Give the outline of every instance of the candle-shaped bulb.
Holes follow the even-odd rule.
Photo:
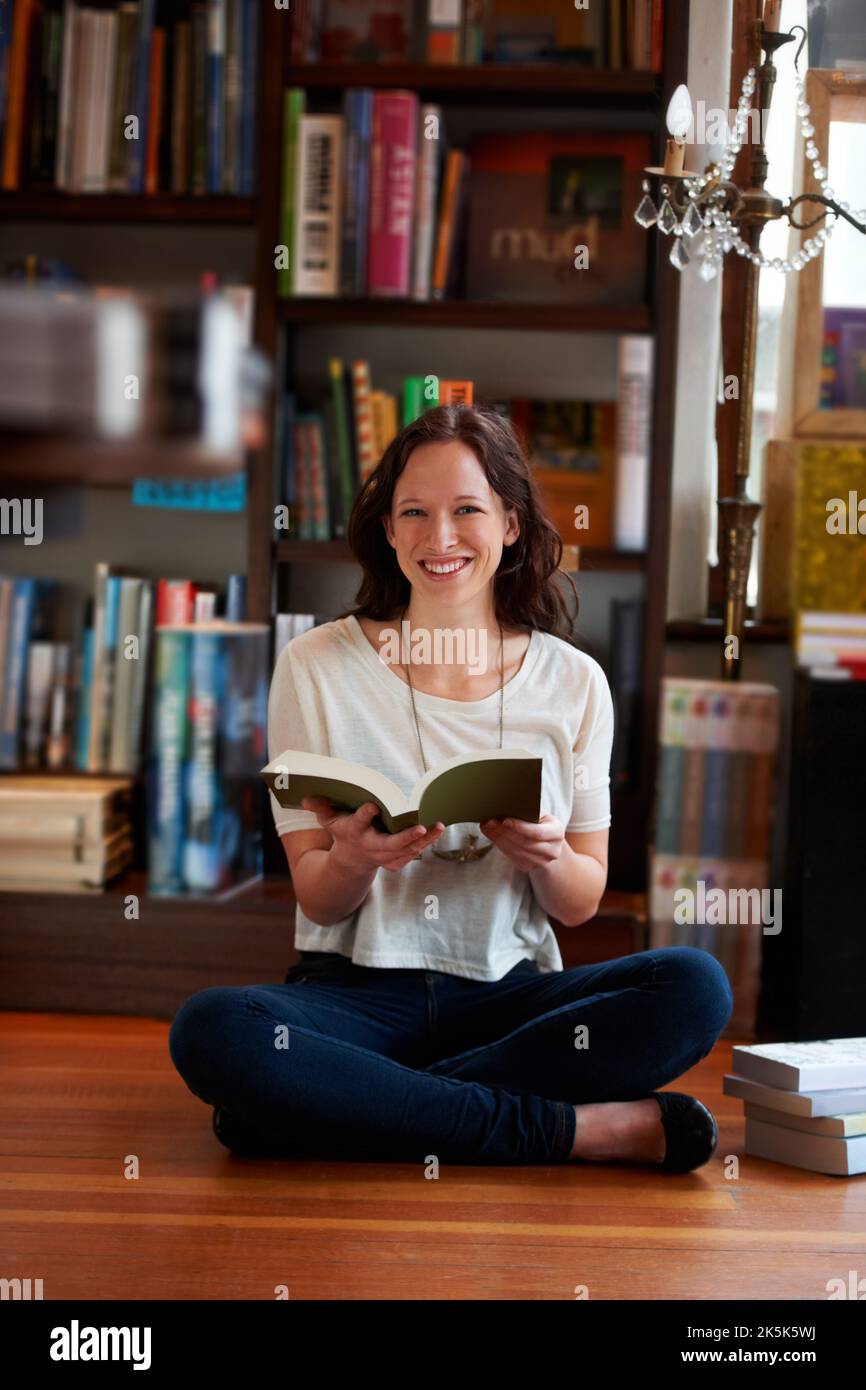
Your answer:
[[[683,143],[692,123],[693,111],[691,98],[686,84],[680,84],[673,93],[667,109],[666,118],[667,129],[672,137],[679,142]]]

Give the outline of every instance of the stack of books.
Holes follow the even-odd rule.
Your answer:
[[[847,1176],[866,1173],[866,1037],[853,1037],[806,1042],[793,1042],[733,1047],[732,1072],[724,1076],[723,1093],[744,1100],[746,1154],[828,1174]]]
[[[95,892],[130,865],[134,853],[130,820],[132,781],[125,779],[32,776],[13,777],[0,778],[0,891]]]
[[[657,798],[650,872],[651,946],[690,945],[710,951],[725,968],[734,990],[735,1006],[728,1032],[754,1037],[763,931],[778,933],[782,925],[777,910],[780,895],[770,891],[770,851],[780,710],[779,691],[769,685],[743,682],[731,683],[669,677],[663,680]]]

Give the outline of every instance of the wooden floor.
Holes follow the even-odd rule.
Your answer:
[[[718,1116],[721,1134],[716,1159],[692,1175],[671,1176],[628,1165],[560,1165],[507,1168],[444,1167],[435,1182],[415,1166],[237,1159],[211,1133],[211,1111],[192,1096],[174,1071],[166,1048],[167,1023],[132,1018],[9,1013],[0,1015],[0,1276],[42,1278],[45,1298],[273,1299],[280,1284],[296,1299],[574,1299],[576,1286],[586,1285],[591,1299],[824,1299],[828,1279],[866,1273],[866,1180],[826,1177],[742,1156],[742,1105],[721,1095],[721,1078],[730,1061],[730,1040],[672,1087],[698,1095]],[[724,1175],[729,1154],[740,1157],[738,1178]],[[132,1154],[139,1160],[138,1180],[123,1177]]]

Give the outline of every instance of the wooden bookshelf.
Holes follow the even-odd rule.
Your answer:
[[[277,364],[291,359],[305,326],[365,326],[603,333],[654,333],[656,347],[648,551],[644,554],[584,551],[581,569],[643,572],[646,598],[645,638],[642,658],[641,757],[636,786],[615,793],[615,830],[611,840],[611,884],[636,893],[645,884],[646,834],[654,787],[658,695],[664,645],[679,274],[669,264],[661,237],[647,303],[618,306],[527,305],[454,300],[421,302],[366,299],[278,299],[273,249],[280,241],[283,89],[297,84],[328,100],[348,86],[408,88],[445,106],[595,111],[628,116],[663,148],[665,102],[687,72],[688,0],[667,0],[664,73],[550,67],[386,65],[300,66],[290,63],[289,22],[272,6],[263,6],[258,125],[258,195],[254,198],[173,195],[69,194],[40,188],[0,194],[0,223],[95,224],[132,237],[139,226],[248,227],[255,233],[256,344]],[[102,894],[0,894],[0,913],[8,926],[0,935],[0,949],[15,967],[11,979],[21,981],[21,956],[28,958],[26,987],[7,986],[0,1002],[9,1007],[75,1007],[161,1013],[202,984],[274,978],[291,957],[292,888],[285,878],[225,900],[149,898],[142,875],[128,874]],[[272,438],[247,457],[248,618],[271,620],[276,579],[294,565],[349,562],[345,542],[303,543],[273,539],[274,463]],[[26,475],[42,483],[127,483],[133,475],[179,474],[178,460],[155,451],[144,460],[122,460],[114,450],[49,450],[42,440],[29,457]],[[634,899],[623,941],[612,937],[614,918],[559,936],[574,951],[580,939],[603,960],[623,948],[640,949],[641,898]],[[140,891],[142,910],[138,923],[123,919],[122,894]],[[32,984],[36,971],[46,972],[44,991]],[[204,477],[190,458],[184,469]]]
[[[260,879],[234,894],[217,897],[150,897],[143,872],[131,870],[113,882],[103,893],[0,893],[0,1010],[114,1013],[170,1019],[189,995],[212,985],[243,986],[251,982],[281,983],[288,967],[298,959],[293,943],[296,901],[288,875]],[[646,948],[646,918],[642,894],[606,893],[597,917],[577,929],[554,925],[565,965],[596,962]],[[139,918],[131,920],[124,915],[124,900],[132,893],[139,898]]]
[[[72,194],[57,190],[35,190],[0,193],[0,221],[32,221],[160,223],[172,224],[253,225],[256,219],[256,200],[226,195],[185,196],[166,194],[143,195],[98,193],[90,194]]]

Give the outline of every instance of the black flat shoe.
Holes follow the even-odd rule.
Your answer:
[[[718,1141],[718,1128],[714,1117],[704,1105],[693,1097],[673,1091],[652,1092],[659,1105],[666,1141],[665,1157],[657,1166],[667,1171],[684,1173],[704,1165],[714,1154]]]
[[[220,1106],[214,1108],[212,1124],[215,1136],[224,1146],[240,1156],[272,1156],[279,1153],[279,1146],[275,1141],[248,1129],[242,1122]]]

